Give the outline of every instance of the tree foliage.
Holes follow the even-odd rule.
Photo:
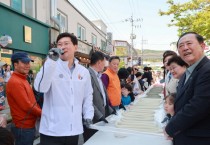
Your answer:
[[[193,0],[180,4],[182,3],[175,3],[174,0],[167,0],[167,2],[169,5],[169,9],[166,11],[164,11],[160,10],[159,13],[161,16],[166,15],[173,15],[173,17],[170,24],[167,26],[174,26],[178,27],[178,35],[188,31],[194,31],[198,33],[203,36],[206,40],[207,43],[210,44],[210,0]]]

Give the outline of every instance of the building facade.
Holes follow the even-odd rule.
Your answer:
[[[1,61],[3,61],[7,63],[7,64],[11,64],[10,58],[13,53],[23,51],[29,53],[30,56],[34,61],[33,65],[32,63],[32,68],[35,72],[39,69],[42,64],[42,60],[46,55],[49,49],[49,45],[50,41],[49,38],[50,32],[49,34],[50,26],[23,13],[10,7],[10,6],[0,3],[0,20],[1,18],[0,27],[0,38],[7,38],[4,36],[10,36],[12,40],[11,44],[5,46],[1,46]]]
[[[15,52],[20,51],[24,51],[29,53],[30,57],[35,60],[35,64],[33,68],[35,72],[40,68],[42,60],[46,57],[49,49],[56,46],[55,42],[57,37],[59,33],[66,32],[73,33],[79,39],[78,46],[78,51],[75,55],[81,62],[85,64],[89,63],[89,54],[93,46],[98,48],[102,51],[106,53],[106,35],[106,30],[107,28],[105,24],[101,28],[98,22],[97,26],[86,17],[78,10],[67,0],[4,0],[0,0],[0,19],[4,20],[0,22],[0,37],[6,35],[10,36],[12,39],[12,44],[8,45],[4,47],[1,46],[1,61],[5,61],[10,64],[10,56]]]
[[[114,49],[114,54],[120,57],[122,59],[120,60],[124,62],[124,66],[126,67],[136,65],[138,60],[138,54],[136,50],[134,48],[133,50],[131,46],[127,41],[123,40],[115,40],[113,41]]]

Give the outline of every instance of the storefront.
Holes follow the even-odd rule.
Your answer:
[[[1,61],[3,61],[7,63],[7,64],[11,64],[10,59],[11,55],[16,52],[27,52],[29,55],[34,61],[34,63],[32,63],[32,69],[35,74],[38,71],[42,64],[42,60],[45,58],[47,53],[48,53],[50,41],[49,39],[50,33],[49,34],[50,28],[50,26],[39,21],[24,14],[12,9],[12,8],[0,3],[0,37],[6,35],[10,36],[12,39],[12,44],[8,44],[7,46],[1,46]]]
[[[78,40],[78,48],[76,53],[75,51],[75,56],[80,62],[80,64],[85,65],[83,66],[88,67],[88,65],[90,62],[90,55],[89,57],[90,52],[92,49],[92,45],[86,43],[80,40]]]
[[[78,49],[76,53],[75,51],[75,56],[83,66],[88,67],[90,62],[90,52],[93,51],[99,51],[103,53],[105,53],[103,54],[107,57],[105,58],[108,58],[110,54],[104,51],[103,51],[97,47],[95,47],[89,44],[82,41],[78,40]],[[108,61],[106,59],[106,66],[108,65]]]

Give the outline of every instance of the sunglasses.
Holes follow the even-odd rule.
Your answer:
[[[133,69],[138,71],[138,68],[135,68]]]

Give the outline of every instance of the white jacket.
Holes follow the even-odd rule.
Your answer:
[[[34,84],[36,90],[44,93],[44,104],[43,104],[41,120],[40,125],[40,133],[51,136],[70,136],[77,135],[83,133],[82,114],[84,119],[93,119],[94,111],[92,101],[93,97],[92,96],[93,91],[89,72],[86,68],[79,64],[75,58],[75,67],[72,74],[68,66],[68,62],[60,59],[58,61],[54,61],[48,58],[37,75]]]

